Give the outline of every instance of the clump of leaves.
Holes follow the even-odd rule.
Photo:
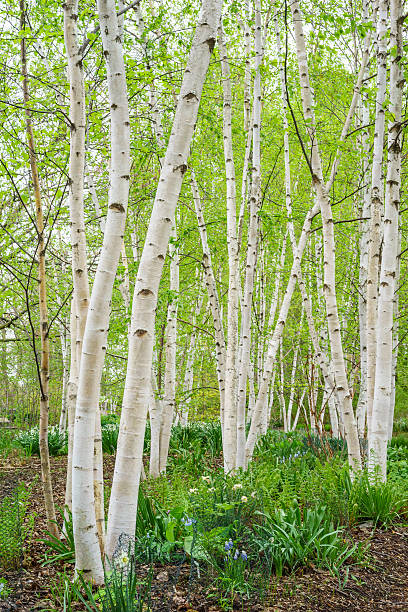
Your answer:
[[[153,573],[152,567],[145,580],[139,580],[135,570],[135,559],[131,556],[127,557],[123,556],[123,564],[114,567],[109,571],[105,571],[105,585],[95,592],[90,584],[80,574],[78,580],[71,585],[66,583],[64,599],[64,610],[69,612],[70,608],[67,604],[73,599],[82,602],[87,612],[147,612],[151,611],[150,596]]]
[[[39,428],[36,426],[27,431],[19,432],[14,439],[14,445],[23,449],[27,456],[37,455],[40,456],[39,441]],[[51,426],[48,430],[48,447],[50,456],[58,456],[67,454],[67,434],[61,434],[59,430],[58,426]]]
[[[55,536],[48,532],[48,537],[41,540],[45,545],[48,550],[45,554],[44,560],[42,564],[44,566],[54,563],[60,562],[71,563],[75,563],[75,548],[73,528],[72,514],[68,507],[64,509],[58,507],[58,511],[61,516],[63,524],[62,535],[63,533],[63,540]]]
[[[374,526],[379,525],[386,527],[398,519],[403,509],[408,504],[408,499],[401,496],[401,492],[397,486],[391,482],[382,482],[377,478],[370,476],[365,472],[355,480],[350,488],[350,495],[349,499],[350,513],[351,520],[358,522],[370,520],[373,521]]]
[[[318,506],[314,508],[305,508],[302,513],[300,506],[296,505],[290,509],[277,511],[274,515],[259,513],[263,521],[253,530],[250,541],[252,549],[258,551],[260,565],[266,567],[269,573],[274,573],[279,576],[300,566],[306,566],[312,563],[318,566],[327,568],[338,574],[340,567],[356,552],[356,546],[350,546],[344,541],[341,528],[335,529],[325,506]]]

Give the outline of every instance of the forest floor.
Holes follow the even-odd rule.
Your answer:
[[[386,531],[378,530],[372,532],[370,527],[355,529],[350,534],[355,541],[371,543],[364,565],[349,565],[348,580],[341,579],[317,568],[302,569],[269,585],[267,596],[237,602],[233,609],[244,611],[331,612],[355,611],[364,612],[395,611],[408,611],[408,526],[400,524]],[[57,591],[58,576],[64,569],[60,563],[42,567],[45,548],[39,539],[46,536],[40,476],[40,460],[35,457],[24,459],[9,456],[7,460],[0,457],[0,501],[19,482],[32,487],[30,498],[30,515],[35,514],[34,528],[27,546],[25,557],[18,571],[1,571],[0,578],[5,578],[13,593],[6,599],[0,599],[0,611],[16,610],[20,612],[40,610],[62,610],[63,606],[51,598],[52,587]],[[161,565],[154,568],[152,587],[152,610],[159,612],[217,612],[222,609],[211,598],[212,586],[203,576],[199,579],[189,571],[191,566],[187,563],[181,566]],[[54,492],[57,505],[63,506],[66,465],[66,457],[51,458]],[[106,483],[108,486],[113,475],[114,457],[104,456]]]

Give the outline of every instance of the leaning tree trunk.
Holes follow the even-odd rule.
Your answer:
[[[175,211],[186,169],[204,83],[220,20],[221,0],[205,0],[202,6],[180,91],[171,134],[163,162],[154,204],[136,279],[133,301],[127,372],[124,393],[116,463],[113,481],[108,522],[107,553],[111,557],[121,532],[133,537],[135,529],[140,472],[141,468],[147,408],[150,397],[150,381],[155,330],[155,316],[160,281],[172,226],[175,221]]]
[[[129,186],[130,158],[130,141],[129,116],[125,69],[114,0],[98,0],[98,9],[104,53],[106,61],[111,123],[111,155],[110,184],[108,200],[108,212],[102,249],[95,276],[84,335],[80,369],[74,434],[73,467],[73,516],[77,571],[82,571],[85,578],[101,583],[104,579],[95,514],[95,505],[93,483],[93,468],[95,411],[98,400],[103,364],[103,348],[109,323],[110,302],[120,254],[125,225]]]
[[[36,212],[37,247],[39,264],[38,280],[40,333],[41,347],[41,358],[38,370],[40,389],[40,408],[39,441],[42,485],[47,519],[47,529],[57,538],[58,532],[53,495],[48,444],[49,384],[49,336],[47,296],[46,259],[46,243],[44,235],[44,222],[34,135],[32,127],[27,67],[26,42],[24,35],[22,35],[20,46],[21,52],[23,97],[31,174],[33,184]],[[24,0],[20,0],[20,29],[22,34],[25,30],[25,7]]]

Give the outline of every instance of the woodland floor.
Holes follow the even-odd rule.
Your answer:
[[[235,610],[258,612],[262,611],[337,612],[349,611],[370,612],[389,611],[408,612],[408,526],[403,525],[384,531],[376,530],[373,535],[369,529],[354,529],[351,534],[354,540],[371,542],[365,566],[350,566],[349,578],[345,585],[326,571],[310,568],[281,579],[269,589],[269,594],[261,601],[237,602]],[[0,601],[0,611],[17,610],[22,612],[40,610],[59,610],[49,600],[51,584],[63,568],[57,565],[41,567],[44,547],[37,539],[45,536],[44,514],[40,478],[39,458],[15,459],[9,457],[7,461],[0,459],[0,499],[19,482],[30,484],[35,480],[30,498],[30,512],[36,514],[35,526],[28,552],[19,571],[9,572],[2,570],[0,576],[5,578],[14,591],[9,599]],[[158,566],[154,568],[152,588],[152,609],[156,612],[217,612],[221,609],[208,598],[212,586],[205,582],[205,578],[190,577],[190,566],[186,564],[181,566]],[[51,458],[54,491],[57,504],[63,505],[66,458]],[[110,483],[113,471],[114,457],[105,456],[106,484]]]

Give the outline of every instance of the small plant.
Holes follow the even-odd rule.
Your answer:
[[[72,513],[66,506],[65,510],[61,508],[57,508],[63,520],[63,531],[64,539],[61,539],[49,533],[47,538],[41,540],[47,548],[51,550],[52,556],[46,554],[42,565],[45,566],[56,562],[75,563],[75,547],[73,530]]]
[[[24,552],[24,542],[28,538],[33,526],[33,520],[29,521],[25,521],[27,513],[29,495],[31,490],[23,484],[19,484],[15,489],[13,493],[3,498],[0,504],[0,566],[4,568],[12,568],[16,567],[21,563]]]
[[[232,608],[235,596],[237,594],[248,598],[253,589],[253,584],[249,581],[248,562],[248,556],[245,550],[235,547],[232,539],[225,541],[222,561],[219,561],[216,556],[209,557],[209,562],[216,574],[215,584],[222,593],[220,600],[222,606]]]
[[[66,584],[64,598],[64,611],[70,612],[70,602],[73,598],[82,602],[87,612],[150,612],[150,595],[153,572],[152,567],[147,577],[143,582],[138,579],[135,570],[135,561],[133,556],[124,552],[110,571],[105,571],[105,586],[94,592],[91,585],[80,574],[78,580],[71,586]]]
[[[2,600],[7,599],[10,595],[12,591],[11,587],[8,584],[7,580],[4,578],[0,577],[0,600]]]
[[[102,437],[102,448],[104,453],[113,454],[116,452],[119,433],[119,424],[114,422],[108,423],[102,425],[101,429]]]

